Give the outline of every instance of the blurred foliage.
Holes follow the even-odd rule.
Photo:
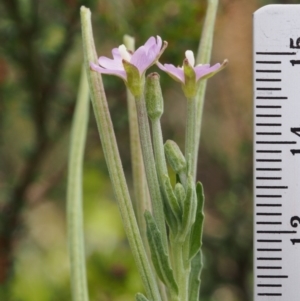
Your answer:
[[[0,248],[0,280],[0,299],[6,301],[39,301],[70,300],[65,212],[66,160],[68,153],[69,130],[76,96],[82,59],[79,18],[79,6],[83,4],[92,8],[95,39],[99,55],[109,56],[112,48],[122,43],[122,37],[126,33],[136,37],[137,45],[141,44],[151,35],[159,35],[169,42],[169,46],[160,61],[181,64],[185,49],[197,50],[206,4],[205,0],[171,0],[167,1],[151,0],[99,0],[79,1],[0,0],[0,212],[9,213],[7,217],[0,215],[0,232],[8,235],[0,237],[0,247],[3,239],[9,238],[9,255]],[[205,266],[202,277],[201,301],[243,301],[252,299],[252,119],[251,85],[252,77],[251,31],[252,13],[259,7],[272,1],[220,0],[220,4],[212,62],[219,62],[229,58],[229,67],[209,82],[204,115],[198,170],[198,179],[203,182],[206,193],[204,243]],[[84,210],[88,277],[90,300],[133,300],[135,293],[143,289],[126,241],[108,177],[95,122],[92,116],[89,126],[84,177]],[[125,88],[120,79],[106,76],[104,81],[124,167],[130,184],[131,174]],[[165,75],[160,75],[165,97],[165,113],[162,120],[165,139],[174,139],[182,148],[184,141],[185,101],[179,85]],[[11,223],[5,223],[14,212],[13,228],[4,228]],[[13,200],[17,200],[17,208],[9,205]],[[298,1],[276,1],[294,3]]]

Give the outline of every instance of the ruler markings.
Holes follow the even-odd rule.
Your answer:
[[[257,284],[258,287],[282,287],[282,284]]]
[[[258,296],[282,296],[282,294],[280,293],[258,293]]]
[[[279,109],[283,107],[279,105],[278,105],[256,105],[256,108],[270,108]]]
[[[283,169],[279,168],[256,168],[257,171],[280,171]]]
[[[257,189],[286,189],[289,187],[287,186],[256,186]]]
[[[263,242],[266,243],[264,242],[269,243],[271,242],[272,243],[280,243],[283,241],[281,240],[277,240],[263,239],[258,239],[257,242]]]
[[[279,177],[256,177],[257,180],[280,180],[283,178]]]
[[[282,151],[280,150],[256,150],[257,153],[282,153]]]
[[[279,261],[283,259],[280,257],[259,257],[255,259],[260,260],[266,260],[275,261],[279,260]]]
[[[274,135],[272,136],[277,135],[282,135],[282,133],[278,132],[256,132],[257,135]]]
[[[256,90],[261,91],[281,91],[282,89],[283,88],[269,87],[260,87],[256,88]]]
[[[269,126],[273,127],[278,126],[282,126],[282,123],[257,123],[254,125],[259,126],[264,126],[268,127]]]
[[[258,207],[282,207],[282,204],[271,204],[263,203],[265,204],[259,203],[255,205]]]
[[[282,269],[282,267],[280,266],[258,266],[255,268],[260,269],[273,269],[276,270],[274,269],[279,270],[277,269]]]
[[[296,227],[295,219],[300,218],[300,205],[299,201],[300,191],[299,181],[300,160],[300,107],[299,98],[300,86],[296,80],[300,75],[300,34],[299,30],[300,26],[300,5],[270,5],[261,9],[254,14],[254,65],[253,69],[254,79],[254,201],[254,280],[254,301],[279,301],[294,300],[300,293],[298,282],[300,271],[294,263],[300,260],[300,256],[297,248],[300,247],[300,232]]]
[[[256,117],[262,118],[260,117],[266,117],[271,118],[271,117],[275,118],[282,117],[282,115],[278,114],[256,114]]]
[[[280,64],[283,62],[279,61],[256,61],[256,63],[261,64]]]
[[[297,53],[295,52],[256,52],[257,55],[294,55]]]
[[[256,233],[265,234],[293,234],[297,233],[297,231],[287,230],[271,230],[265,231],[261,230],[257,230]]]
[[[281,82],[281,79],[273,79],[259,78],[261,79],[256,79],[256,81],[267,82]]]
[[[256,195],[257,198],[282,198],[282,195]]]
[[[255,72],[262,73],[280,73],[283,71],[279,70],[266,70],[258,69],[260,70],[256,70]]]
[[[288,275],[257,275],[257,278],[288,278]]]
[[[295,144],[298,142],[294,141],[256,141],[256,144]]]
[[[263,212],[259,212],[257,213],[256,214],[256,215],[261,216],[280,216],[283,214],[281,213],[275,213]]]
[[[257,96],[256,99],[264,99],[277,100],[281,100],[288,99],[288,97],[274,96]]]
[[[256,222],[256,224],[263,225],[280,225],[283,223],[281,222]]]
[[[256,159],[256,162],[282,162],[282,160],[280,159]]]
[[[276,251],[280,252],[283,250],[281,249],[267,248],[258,248],[257,251],[265,251],[270,252],[268,251],[274,252],[278,252]]]

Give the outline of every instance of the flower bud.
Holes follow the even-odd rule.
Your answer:
[[[184,188],[182,184],[180,183],[176,183],[174,190],[175,195],[178,201],[182,208],[183,208],[183,203],[186,196],[186,193]]]
[[[186,170],[186,160],[177,144],[173,141],[168,139],[164,145],[165,154],[168,162],[174,171],[178,174],[181,172]]]
[[[163,112],[164,107],[163,104],[163,98],[160,85],[158,73],[152,73],[147,76],[145,90],[145,98],[147,110],[148,115],[151,120],[160,118]]]

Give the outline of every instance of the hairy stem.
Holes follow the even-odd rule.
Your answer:
[[[81,78],[78,95],[71,132],[71,137],[69,157],[68,177],[67,200],[68,239],[71,274],[71,281],[72,301],[89,301],[88,294],[86,274],[85,259],[83,225],[82,191],[82,174],[84,151],[89,114],[89,92],[85,69],[82,68]]]
[[[107,165],[115,194],[123,221],[124,228],[136,263],[149,300],[160,301],[161,299],[156,281],[151,269],[143,244],[138,227],[132,205],[122,165],[120,158],[116,140],[105,94],[101,74],[91,71],[89,66],[90,62],[97,63],[97,57],[93,37],[91,22],[91,14],[89,9],[81,6],[82,33],[83,37],[83,49],[91,96],[93,106],[97,124]]]
[[[167,240],[166,228],[164,216],[163,202],[162,197],[160,190],[158,178],[156,168],[156,164],[154,158],[149,124],[148,119],[144,97],[144,95],[136,98],[136,103],[138,119],[140,136],[143,156],[146,174],[149,190],[152,202],[153,212],[154,217],[160,230],[165,248],[167,249],[168,245]]]

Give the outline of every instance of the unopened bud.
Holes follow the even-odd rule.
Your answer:
[[[174,171],[178,174],[181,172],[186,170],[186,160],[177,144],[173,141],[168,139],[164,145],[165,154],[168,162]]]
[[[186,193],[184,188],[182,184],[180,183],[176,183],[174,190],[175,195],[180,205],[183,207],[183,203],[186,196]]]
[[[147,110],[148,115],[151,120],[160,118],[163,112],[164,107],[163,104],[163,98],[160,85],[159,78],[160,78],[158,73],[152,73],[147,76],[145,90],[145,98]]]

